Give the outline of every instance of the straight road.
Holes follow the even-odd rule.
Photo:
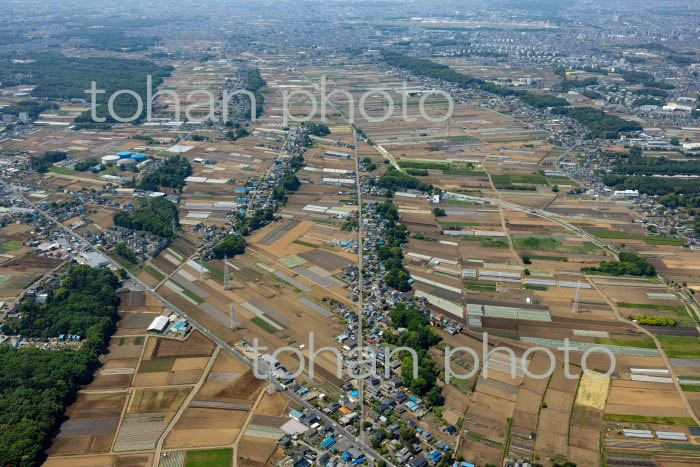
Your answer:
[[[383,456],[367,445],[361,440],[346,430],[333,420],[318,409],[304,400],[296,393],[289,391],[277,380],[272,379],[271,383],[275,385],[278,391],[283,392],[296,403],[317,416],[338,433],[358,446],[366,456],[376,461],[383,460],[390,466],[394,465],[386,460]],[[169,309],[180,317],[188,320],[192,326],[201,332],[216,344],[237,358],[253,370],[254,363],[235,349],[227,342],[193,319],[130,273],[126,271],[129,278],[140,287],[162,303]],[[102,254],[84,238],[47,213],[32,204],[19,189],[11,185],[12,191],[29,206],[34,207],[40,215],[79,241],[85,251],[91,250]],[[123,269],[117,262],[107,256],[107,260],[117,269]]]

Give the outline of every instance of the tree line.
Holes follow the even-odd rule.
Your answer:
[[[559,115],[565,115],[577,121],[588,129],[594,138],[611,139],[618,138],[621,132],[640,131],[643,129],[639,123],[626,120],[614,115],[608,114],[601,110],[588,107],[581,107],[569,108],[559,107],[552,110],[552,114]]]
[[[647,176],[654,175],[700,175],[700,160],[675,160],[669,159],[664,156],[657,157],[643,156],[641,152],[638,148],[633,148],[629,153],[607,152],[604,154],[614,161],[612,165],[614,174]]]
[[[405,226],[397,224],[398,218],[398,210],[390,201],[377,204],[375,208],[378,214],[381,215],[385,222],[385,232],[384,243],[378,247],[377,251],[379,259],[383,262],[384,267],[387,272],[383,279],[387,286],[400,291],[405,292],[411,289],[409,272],[404,268],[402,260],[403,256],[401,246],[406,240],[408,234],[408,230]]]
[[[114,222],[117,226],[151,233],[162,238],[170,239],[174,238],[176,232],[173,231],[173,224],[178,225],[178,211],[176,205],[164,197],[150,198],[150,200],[140,199],[136,202],[136,206],[129,210],[120,211],[114,214]]]
[[[19,101],[2,108],[2,114],[9,114],[19,116],[20,113],[26,112],[30,120],[35,120],[40,114],[46,110],[56,110],[60,108],[57,104],[48,102],[26,101]]]
[[[418,370],[417,377],[413,378],[413,358],[410,353],[406,352],[402,354],[402,377],[404,385],[417,395],[421,397],[425,396],[429,405],[441,405],[445,402],[440,388],[436,383],[440,372],[438,366],[428,352],[430,347],[438,344],[441,339],[432,329],[426,313],[416,307],[407,307],[403,304],[398,304],[389,314],[391,326],[395,329],[403,328],[407,330],[400,333],[386,332],[384,336],[389,344],[408,347],[414,349],[418,357]]]
[[[158,191],[160,187],[167,187],[176,189],[181,191],[185,184],[185,179],[191,175],[192,171],[192,167],[189,161],[184,157],[177,155],[165,160],[164,164],[157,169],[143,176],[138,184],[139,188],[149,191]]]
[[[656,276],[656,268],[644,258],[632,253],[626,252],[620,252],[618,261],[602,261],[598,267],[585,267],[580,270],[585,273],[599,273],[617,276],[627,275],[636,276],[644,276],[651,277]]]
[[[46,151],[43,155],[30,157],[30,167],[40,173],[46,173],[51,166],[56,162],[67,159],[67,155],[64,151],[56,150],[51,151]]]
[[[540,108],[570,105],[566,99],[545,95],[537,95],[525,90],[521,90],[505,87],[468,75],[457,72],[446,65],[440,64],[430,60],[416,58],[382,49],[381,53],[382,59],[392,66],[405,69],[420,75],[443,80],[454,84],[464,89],[474,88],[503,97],[513,96],[518,98],[529,105]]]
[[[399,171],[392,166],[389,166],[379,179],[375,183],[379,186],[385,188],[391,192],[395,191],[397,189],[416,189],[421,191],[430,192],[435,188],[430,184],[424,182],[410,175],[405,174]]]
[[[119,301],[116,291],[120,281],[108,268],[96,269],[83,265],[72,267],[57,290],[52,293],[44,306],[34,302],[25,302],[20,307],[20,318],[14,318],[3,326],[3,332],[41,338],[57,337],[61,334],[78,334],[84,339],[79,350],[48,350],[32,347],[16,349],[0,345],[0,466],[33,466],[41,464],[43,453],[58,430],[67,406],[73,402],[80,387],[90,382],[100,364],[99,355],[105,351],[118,319],[117,309]]]
[[[58,100],[83,99],[89,100],[90,96],[84,92],[91,88],[91,82],[95,80],[97,89],[104,89],[106,93],[96,94],[97,116],[106,118],[108,122],[116,122],[109,115],[107,104],[109,97],[118,90],[132,90],[140,96],[145,106],[147,102],[147,74],[152,76],[154,89],[163,82],[163,78],[170,75],[172,67],[158,65],[150,61],[107,57],[91,57],[87,58],[69,57],[56,53],[39,53],[21,56],[22,61],[15,61],[16,56],[12,54],[0,55],[0,87],[7,87],[32,84],[36,86],[32,93],[32,97]],[[128,95],[120,95],[114,101],[114,110],[121,118],[131,117],[137,109],[137,104],[134,98]],[[75,119],[76,123],[93,122],[90,111],[86,111]],[[146,118],[144,111],[136,121]]]

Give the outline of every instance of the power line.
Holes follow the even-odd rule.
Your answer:
[[[574,300],[572,313],[577,314],[579,310],[579,305],[581,289],[581,284],[580,280],[578,281],[577,282],[577,291],[576,296]]]

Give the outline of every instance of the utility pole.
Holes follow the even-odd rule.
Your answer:
[[[238,329],[240,326],[238,322],[235,317],[235,304],[231,304],[231,327],[232,331]]]
[[[577,283],[577,291],[576,296],[574,300],[572,314],[577,314],[579,310],[580,293],[581,289],[581,283],[579,280]]]
[[[224,290],[230,290],[230,282],[228,268],[227,257],[225,254],[224,261]],[[233,309],[232,312],[233,314]]]

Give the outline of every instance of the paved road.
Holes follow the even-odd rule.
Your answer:
[[[481,197],[459,194],[458,193],[446,192],[445,197],[449,199],[456,199],[465,201],[482,202],[504,207],[516,211],[529,213],[534,215],[551,221],[580,236],[616,257],[620,251],[616,248],[602,241],[593,235],[578,227],[566,221],[562,216],[539,209],[519,205],[506,201],[494,198]]]
[[[586,240],[603,249],[616,257],[619,253],[618,249],[602,241],[593,235],[580,228],[575,226],[564,220],[562,216],[543,210],[519,205],[496,198],[492,198],[472,196],[449,192],[445,192],[445,197],[467,201],[483,202],[521,212],[526,212],[552,221],[586,239]],[[380,145],[373,146],[399,171],[404,172],[399,166],[392,154]]]
[[[315,414],[328,425],[333,427],[335,431],[358,446],[366,456],[377,461],[384,460],[388,465],[393,466],[390,462],[372,448],[367,446],[358,438],[346,430],[325,414],[301,398],[298,394],[286,390],[281,383],[273,379],[271,382],[277,387],[278,391],[283,392],[296,403]],[[188,320],[193,327],[197,329],[222,348],[230,353],[252,369],[254,365],[252,361],[239,352],[225,341],[196,321],[137,278],[127,271],[129,278],[179,316]],[[35,207],[41,215],[78,240],[83,246],[85,250],[91,250],[102,254],[84,238],[47,213]],[[12,186],[13,191],[30,206],[34,205],[25,198],[23,193]],[[121,265],[107,256],[109,262],[118,269],[122,269]]]
[[[688,400],[686,395],[682,388],[672,365],[662,345],[656,336],[645,328],[637,323],[633,321],[631,323],[637,330],[653,340],[667,369],[675,387],[678,392],[686,410],[691,416],[697,425],[700,425],[700,422]],[[621,316],[616,303],[608,297],[588,275],[584,276],[592,286],[606,301],[613,311],[617,320],[626,323],[630,323],[630,321]]]
[[[363,271],[363,248],[364,244],[363,240],[362,221],[362,197],[360,179],[360,168],[358,150],[357,131],[353,130],[354,140],[354,153],[355,175],[356,194],[358,207],[358,342],[361,350],[364,344],[363,339],[363,282],[364,278]],[[364,379],[357,379],[360,408],[360,439],[365,441],[364,418]]]

